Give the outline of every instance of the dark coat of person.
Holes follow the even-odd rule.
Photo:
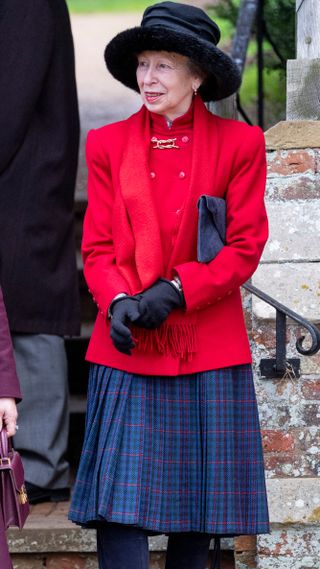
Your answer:
[[[0,286],[0,397],[12,397],[18,400],[21,400],[21,395],[18,377],[17,376],[13,353],[13,349],[9,330],[6,310],[4,304],[2,291]]]
[[[73,205],[79,141],[79,118],[75,78],[73,42],[68,11],[64,0],[2,0],[0,6],[0,267],[0,276],[11,332],[19,333],[71,335],[79,333],[79,310],[78,287],[75,254]]]

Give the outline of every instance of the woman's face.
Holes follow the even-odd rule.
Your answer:
[[[200,78],[192,74],[188,66],[188,58],[182,55],[175,53],[163,51],[144,51],[138,55],[137,77],[137,81],[142,99],[148,110],[165,116],[167,119],[172,120],[186,113],[190,107],[194,90],[199,88],[201,82]]]

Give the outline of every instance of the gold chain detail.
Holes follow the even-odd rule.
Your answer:
[[[152,137],[151,142],[155,143],[155,146],[153,146],[153,149],[168,149],[175,148],[179,149],[180,147],[175,144],[175,143],[177,139],[175,138],[164,140],[157,139],[156,137]]]

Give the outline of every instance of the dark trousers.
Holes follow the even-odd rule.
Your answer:
[[[97,531],[97,544],[99,567],[101,569],[149,569],[149,561],[148,538],[145,530],[120,524],[105,523],[100,525]],[[205,569],[208,558],[209,548],[211,536],[204,533],[187,532],[189,533],[173,533],[169,535],[165,569]]]
[[[24,466],[25,480],[42,488],[49,489],[60,489],[69,486],[69,466],[65,458],[67,448],[69,423],[68,406],[68,392],[67,361],[64,340],[61,336],[43,334],[13,334],[13,340],[15,356],[18,375],[23,396],[23,400],[19,405],[19,429],[14,438],[14,447],[21,452]]]

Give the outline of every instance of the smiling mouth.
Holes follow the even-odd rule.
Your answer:
[[[160,98],[163,94],[164,93],[156,92],[145,92],[145,97],[148,102],[154,102]]]

